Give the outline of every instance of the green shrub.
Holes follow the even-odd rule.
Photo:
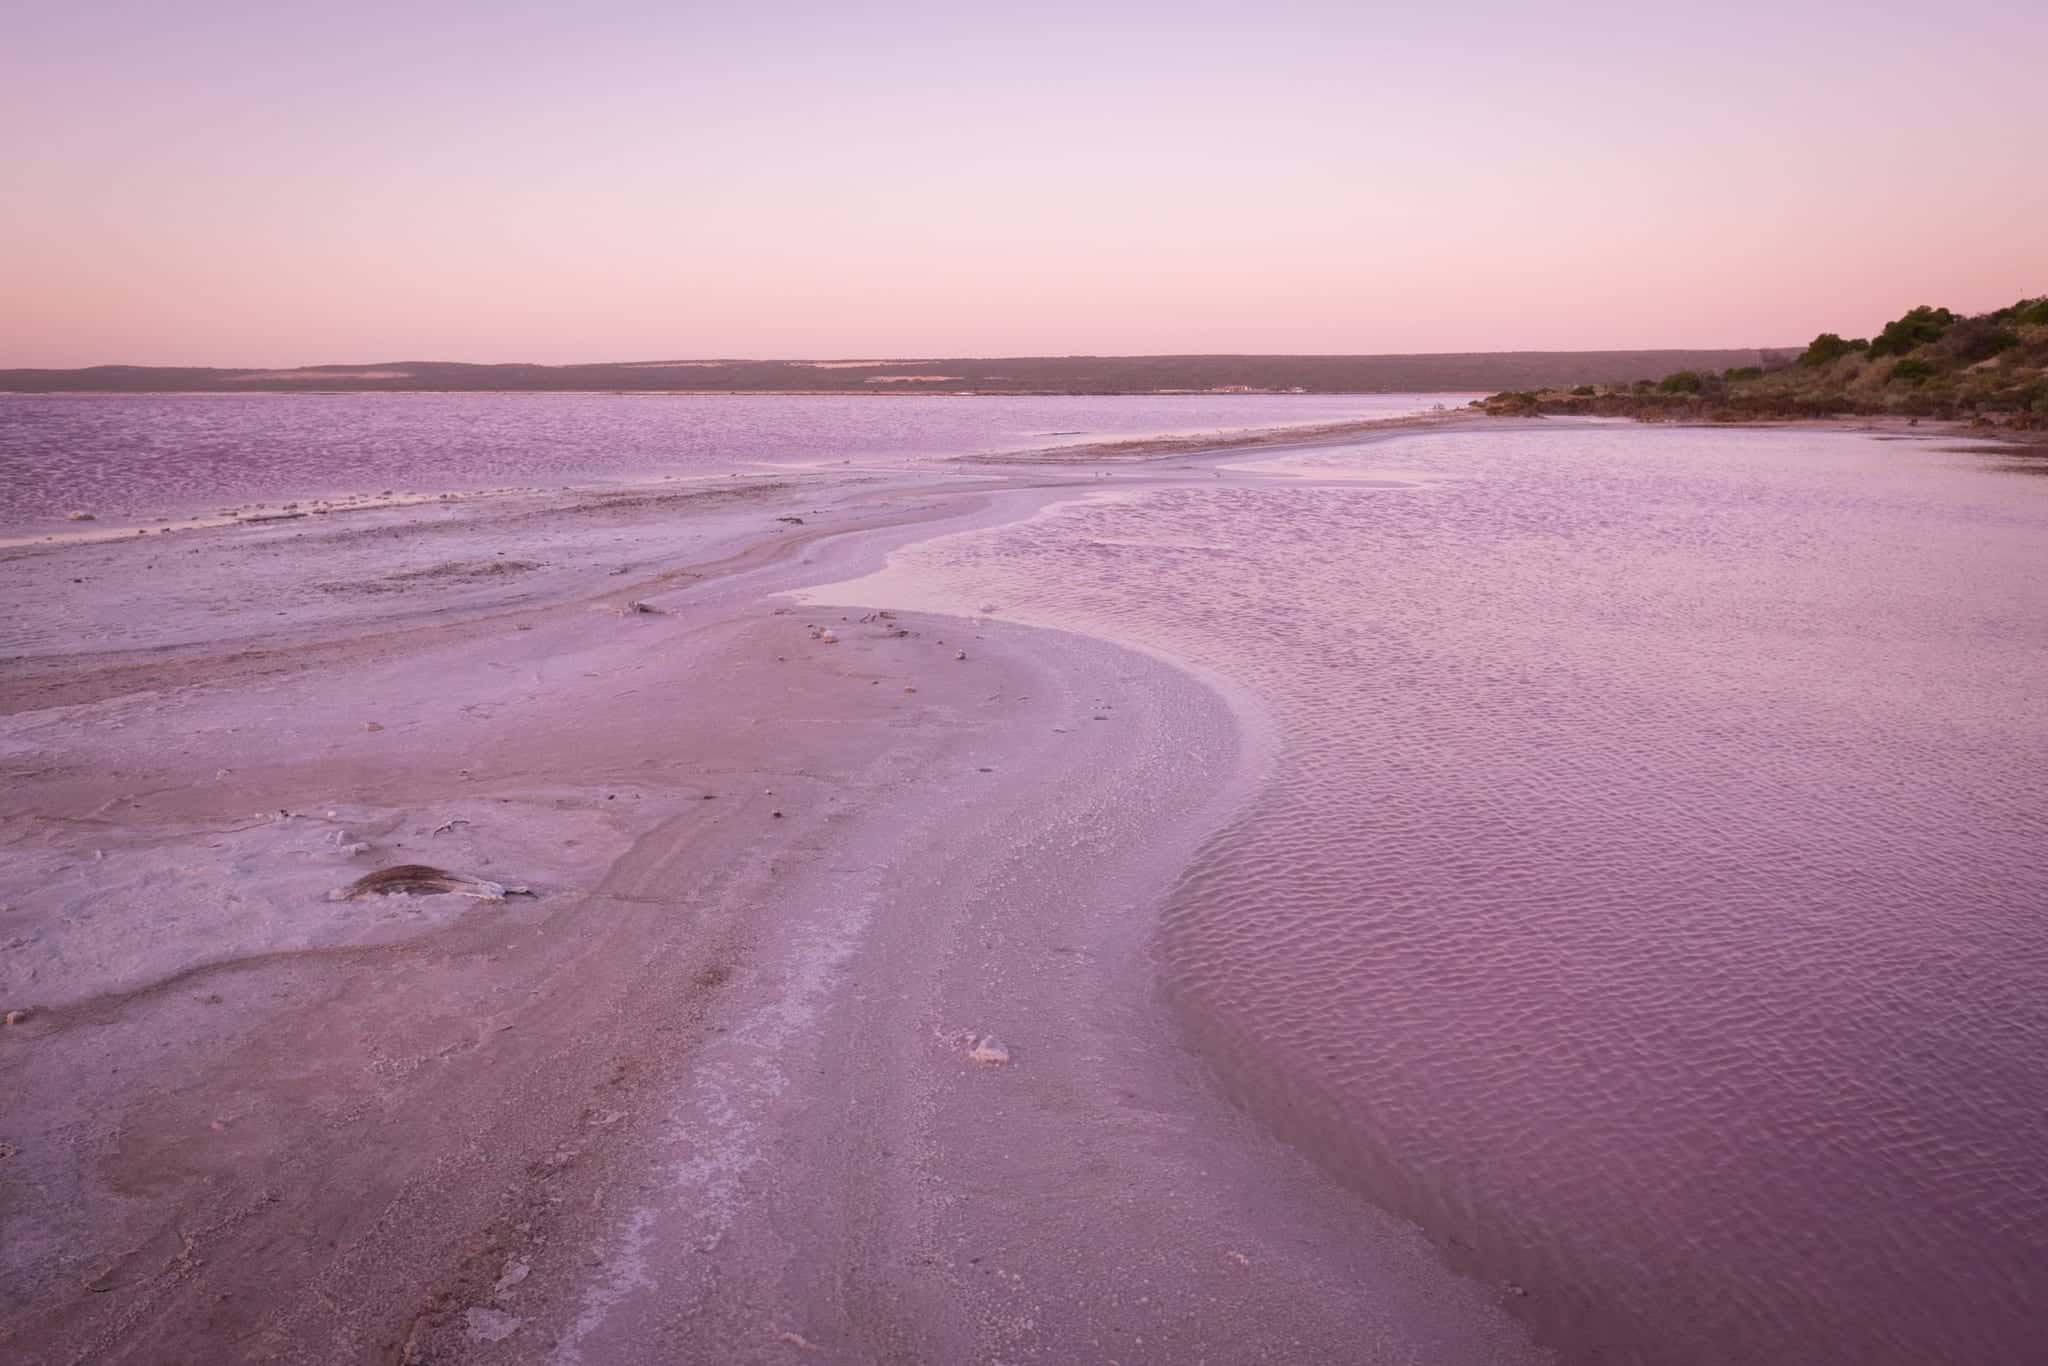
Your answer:
[[[1723,379],[1730,381],[1738,381],[1760,379],[1763,373],[1761,366],[1731,367],[1723,373]]]
[[[1923,383],[1936,373],[1935,367],[1924,360],[1908,357],[1897,362],[1890,372],[1888,382],[1904,382],[1916,385]]]
[[[1573,396],[1590,397],[1596,395],[1596,388],[1592,385],[1580,385],[1570,389]]]
[[[1683,370],[1666,376],[1657,386],[1660,391],[1666,393],[1698,393],[1702,386],[1701,376],[1696,372],[1689,370]]]
[[[1810,367],[1820,367],[1852,352],[1870,349],[1871,343],[1866,339],[1846,340],[1835,333],[1822,333],[1817,336],[1798,360],[1799,365]]]
[[[1532,391],[1503,391],[1492,396],[1484,401],[1484,407],[1487,412],[1498,415],[1533,415],[1541,412],[1541,400],[1538,394]]]
[[[2029,325],[2048,324],[2048,296],[2030,301],[2024,301],[2013,309],[2011,316],[2014,322]]]
[[[1973,364],[1999,354],[2020,344],[2020,337],[1988,318],[1974,318],[1959,322],[1950,328],[1942,338],[1939,347],[1942,354],[1963,365]]]
[[[1911,310],[1901,317],[1887,324],[1870,346],[1873,357],[1905,354],[1918,347],[1938,340],[1957,319],[1950,310],[1922,305]]]

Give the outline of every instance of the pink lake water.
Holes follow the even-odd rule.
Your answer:
[[[1189,472],[1136,467],[1027,521],[913,546],[886,573],[919,601],[1095,633],[1184,660],[1229,687],[1272,747],[1263,788],[1159,898],[1160,1003],[1226,1095],[1341,1181],[1425,1229],[1459,1270],[1527,1292],[1509,1301],[1572,1364],[1994,1366],[2043,1359],[2048,1262],[2048,481],[2024,462],[1839,434],[1551,423],[1418,434]],[[384,487],[430,490],[838,462],[912,462],[1097,439],[1399,415],[1455,397],[1078,399],[297,395],[157,398],[0,397],[0,527],[87,507],[109,517]]]
[[[903,552],[882,577],[920,599],[1106,635],[1196,664],[1249,701],[1274,739],[1270,780],[1164,897],[1158,960],[1166,1005],[1225,1093],[1340,1179],[1429,1231],[1454,1267],[1496,1282],[1566,1362],[1999,1366],[2048,1357],[2048,482],[2022,463],[1846,434],[1549,424],[1428,434],[1241,465],[1238,473],[1081,496],[1011,527],[944,538]]]
[[[215,510],[222,505],[350,493],[428,492],[829,463],[922,460],[1158,435],[1186,435],[1401,415],[1466,403],[1470,394],[1059,396],[1012,397],[409,393],[254,395],[0,395],[0,530],[59,528],[67,511],[90,511],[103,520],[170,518]]]

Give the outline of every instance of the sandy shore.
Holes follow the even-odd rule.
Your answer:
[[[1499,1291],[1446,1273],[1424,1238],[1334,1188],[1215,1099],[1154,1008],[1149,907],[1198,841],[1256,790],[1232,705],[1182,671],[1103,642],[1001,620],[804,605],[790,590],[858,577],[910,539],[1028,514],[1098,473],[1042,470],[891,477],[803,473],[696,488],[510,496],[4,552],[10,612],[0,642],[0,1007],[21,1013],[0,1030],[0,1360],[12,1362],[1505,1361],[1530,1358]],[[532,894],[327,897],[366,871],[425,862]]]
[[[1028,451],[974,456],[972,462],[993,465],[1088,465],[1111,461],[1210,453],[1226,450],[1248,451],[1309,445],[1331,445],[1366,437],[1380,437],[1401,432],[1472,423],[1475,413],[1461,406],[1436,412],[1226,432],[1097,441],[1046,447]]]

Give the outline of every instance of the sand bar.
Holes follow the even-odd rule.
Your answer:
[[[907,540],[1011,519],[1096,486],[1097,470],[752,479],[721,488],[520,497],[9,552],[11,614],[0,667],[0,1005],[27,1013],[0,1032],[1,1357],[28,1361],[857,1361],[1294,1359],[1508,1361],[1530,1356],[1500,1292],[1446,1273],[1424,1238],[1332,1187],[1212,1096],[1151,999],[1149,906],[1201,836],[1256,792],[1231,703],[1181,670],[1103,642],[1000,620],[803,604],[789,590],[861,577]],[[429,863],[532,895],[328,898],[367,870]]]

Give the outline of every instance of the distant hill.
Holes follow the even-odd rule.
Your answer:
[[[1796,353],[1749,349],[1582,352],[1511,352],[1359,356],[1185,356],[863,359],[811,361],[729,359],[552,366],[411,361],[282,370],[108,366],[68,370],[0,369],[0,392],[324,392],[463,391],[792,392],[1097,394],[1222,391],[1326,393],[1525,390],[1586,381],[1617,385],[1682,369],[1718,373]]]
[[[1767,356],[1761,364],[1715,370],[1689,366],[1627,386],[1588,375],[1567,384],[1511,388],[1488,399],[1483,406],[1496,415],[1555,413],[1635,417],[1647,420],[1742,420],[1809,417],[1897,415],[1910,417],[1969,418],[1981,424],[2024,430],[2048,429],[2048,295],[1966,318],[1945,308],[1917,306],[1886,325],[1875,338],[1846,339],[1835,333],[1821,333],[1803,352]]]

